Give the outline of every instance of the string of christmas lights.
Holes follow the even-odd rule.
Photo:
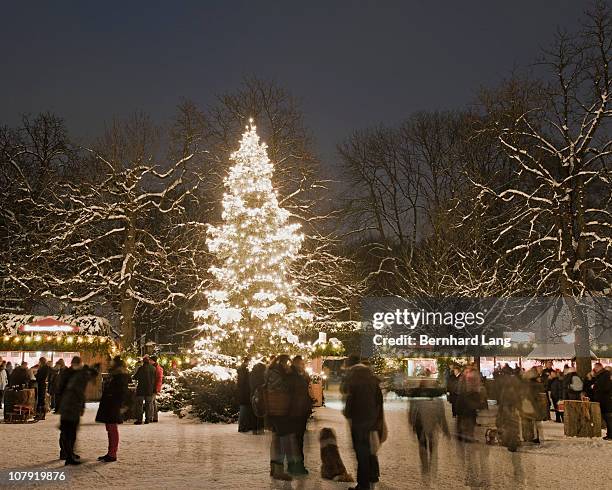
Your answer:
[[[290,265],[297,258],[304,239],[299,223],[290,223],[290,213],[279,206],[278,195],[272,184],[273,166],[268,157],[266,145],[260,140],[252,121],[242,136],[239,150],[230,156],[233,163],[224,181],[225,191],[222,202],[222,225],[208,227],[207,246],[217,258],[217,263],[209,269],[215,280],[217,288],[206,292],[208,307],[204,310],[195,312],[195,316],[200,322],[201,337],[195,343],[194,350],[203,361],[213,364],[233,365],[244,355],[266,356],[272,353],[289,352],[308,349],[293,332],[301,330],[314,317],[308,309],[310,298],[300,292],[299,284],[290,275]]]

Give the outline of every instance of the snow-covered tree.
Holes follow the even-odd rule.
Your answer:
[[[503,206],[496,243],[511,237],[515,242],[498,262],[499,268],[507,268],[507,264],[514,264],[514,271],[535,260],[539,268],[534,294],[564,297],[570,309],[575,330],[578,371],[584,374],[590,370],[588,317],[583,308],[583,298],[610,297],[612,277],[612,180],[610,171],[612,107],[612,18],[609,8],[603,3],[596,3],[595,8],[587,14],[585,28],[575,36],[560,33],[553,48],[547,52],[542,64],[550,70],[550,82],[542,84],[542,104],[525,111],[507,125],[500,121],[499,141],[513,164],[511,177],[500,186],[481,185],[480,200],[496,206]]]
[[[226,191],[223,197],[222,225],[209,227],[207,245],[218,261],[210,270],[216,283],[216,289],[206,291],[208,305],[206,309],[195,313],[201,321],[201,337],[196,343],[196,351],[205,359],[229,363],[244,355],[264,355],[274,352],[289,351],[300,342],[294,331],[299,331],[313,318],[308,309],[309,298],[301,292],[298,282],[291,272],[291,265],[298,257],[304,238],[298,223],[290,222],[291,213],[279,205],[279,198],[272,184],[273,166],[268,157],[265,143],[260,142],[255,126],[250,124],[243,135],[239,150],[231,155],[233,163],[224,181]]]

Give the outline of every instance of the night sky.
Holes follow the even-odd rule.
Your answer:
[[[565,0],[461,1],[395,1],[243,2],[229,1],[159,2],[88,2],[76,1],[2,2],[1,15],[0,124],[16,124],[21,113],[51,110],[65,118],[73,135],[85,140],[101,132],[106,122],[142,109],[164,123],[181,97],[191,98],[203,106],[212,102],[215,94],[237,88],[243,75],[252,74],[265,79],[274,79],[301,99],[308,125],[327,164],[333,166],[335,145],[353,130],[382,122],[395,123],[416,110],[459,108],[469,103],[480,85],[492,86],[518,67],[526,67],[536,59],[540,48],[550,43],[558,26],[575,29],[587,2]]]

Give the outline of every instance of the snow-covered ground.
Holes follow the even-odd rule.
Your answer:
[[[348,431],[337,400],[330,400],[327,407],[319,409],[309,427],[306,444],[306,464],[311,472],[310,477],[289,483],[271,482],[269,475],[269,437],[238,433],[236,425],[202,424],[192,420],[180,419],[170,414],[160,414],[160,423],[140,426],[125,424],[120,427],[121,442],[118,462],[105,464],[96,461],[96,457],[106,453],[106,433],[103,425],[94,423],[96,404],[88,404],[78,439],[78,452],[86,463],[76,467],[65,467],[58,459],[58,417],[54,415],[36,424],[24,425],[0,424],[0,488],[7,488],[7,471],[12,470],[65,470],[68,478],[65,483],[39,485],[49,488],[76,488],[83,489],[113,487],[134,489],[138,488],[267,489],[347,489],[349,484],[320,480],[317,432],[321,427],[333,427],[337,433],[342,456],[350,472],[356,474]],[[390,438],[380,449],[381,481],[377,486],[377,490],[427,487],[436,488],[499,488],[504,489],[527,488],[608,488],[612,475],[612,442],[563,437],[561,424],[545,423],[545,441],[539,446],[524,446],[516,453],[510,453],[505,448],[480,444],[463,445],[447,439],[440,439],[437,476],[428,482],[421,477],[416,439],[407,426],[407,400],[388,399],[385,406]]]

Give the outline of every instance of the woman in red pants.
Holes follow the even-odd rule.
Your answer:
[[[117,356],[111,362],[109,372],[110,376],[104,384],[103,391],[95,421],[105,423],[108,436],[108,453],[98,458],[99,461],[108,462],[112,462],[116,461],[119,442],[118,424],[123,423],[122,409],[127,399],[128,392],[129,376],[125,368],[124,362]]]

